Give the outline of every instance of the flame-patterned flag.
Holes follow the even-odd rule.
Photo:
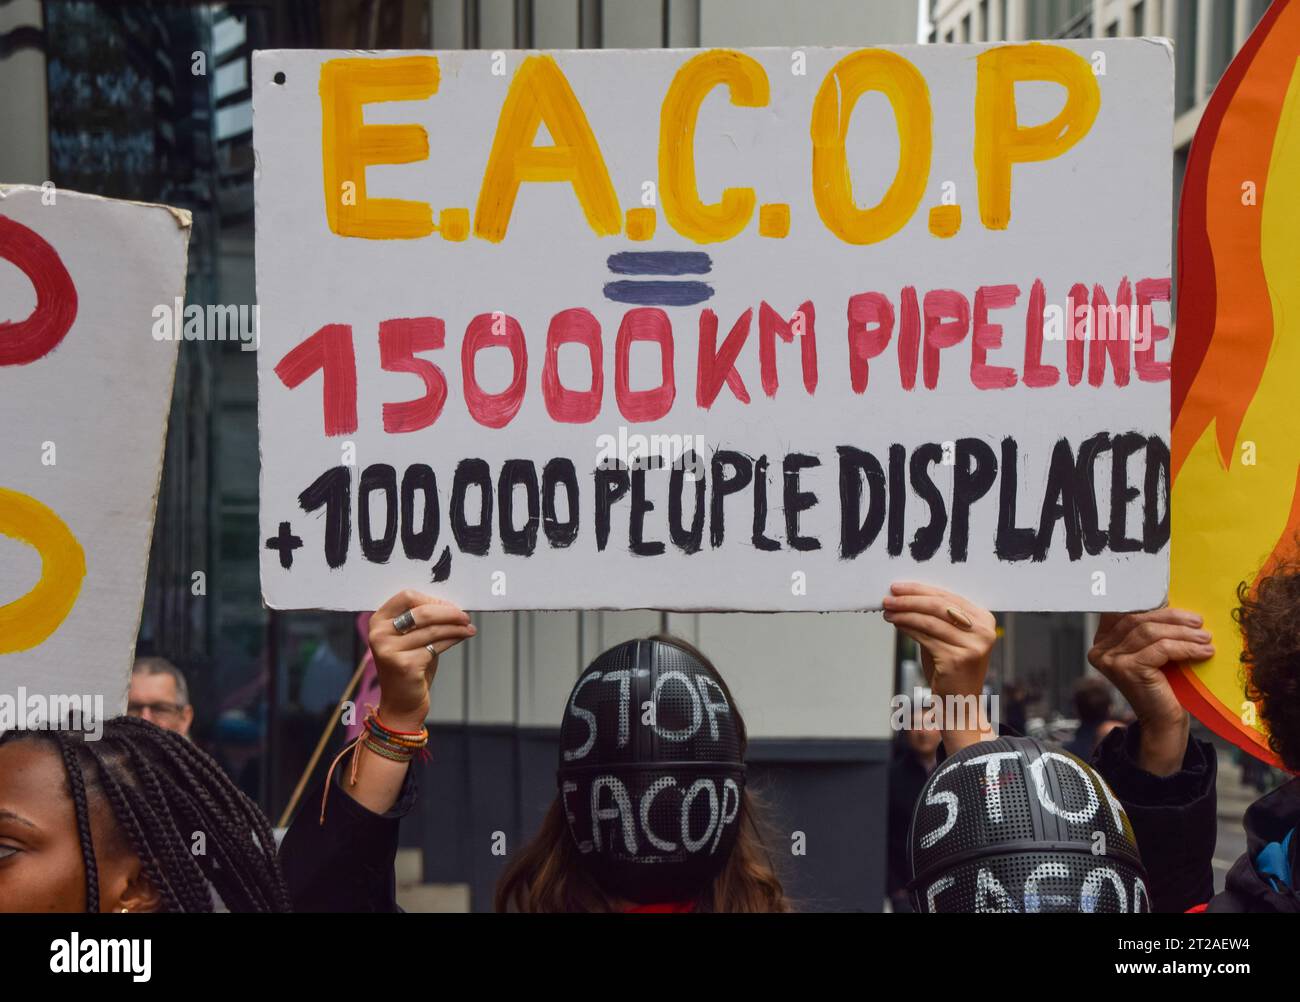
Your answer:
[[[1278,764],[1248,693],[1240,659],[1240,638],[1232,617],[1239,582],[1250,586],[1281,561],[1295,559],[1300,528],[1300,413],[1296,389],[1300,374],[1300,259],[1294,251],[1300,227],[1300,4],[1276,0],[1227,70],[1207,106],[1190,150],[1181,201],[1178,255],[1178,327],[1172,374],[1172,511],[1171,604],[1201,612],[1216,641],[1217,656],[1199,666],[1182,666],[1171,676],[1182,703],[1217,734],[1263,760]]]

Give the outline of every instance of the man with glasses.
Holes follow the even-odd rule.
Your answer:
[[[145,719],[163,728],[188,737],[194,715],[193,707],[189,703],[187,683],[181,671],[169,661],[160,657],[141,657],[134,664],[128,698],[127,714]]]

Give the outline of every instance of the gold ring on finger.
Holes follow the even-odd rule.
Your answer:
[[[974,625],[971,619],[961,610],[952,606],[948,606],[945,611],[948,619],[954,625],[964,630],[968,631],[972,630]]]

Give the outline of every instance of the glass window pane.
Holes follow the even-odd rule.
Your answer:
[[[1234,13],[1235,5],[1233,0],[1208,0],[1211,4],[1211,28],[1208,74],[1208,86],[1216,84],[1228,66],[1235,52],[1235,34]]]
[[[1200,0],[1184,0],[1178,6],[1175,45],[1175,95],[1175,111],[1180,114],[1196,104],[1195,81],[1196,49]]]

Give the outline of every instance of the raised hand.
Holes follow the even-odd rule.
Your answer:
[[[960,596],[935,587],[909,582],[901,582],[891,585],[891,594],[883,599],[884,618],[904,634],[916,640],[922,651],[922,666],[927,682],[941,709],[947,709],[953,704],[945,697],[973,697],[973,705],[978,708],[975,720],[953,721],[944,713],[943,734],[945,747],[950,755],[970,743],[997,737],[984,715],[981,697],[991,652],[997,637],[995,620],[991,612]]]
[[[429,708],[429,688],[436,673],[439,655],[477,632],[467,614],[453,604],[413,590],[403,590],[388,600],[371,616],[368,640],[375,659],[381,694],[379,713],[385,723],[400,730],[417,730],[422,727]],[[409,622],[400,618],[409,615]]]
[[[1148,612],[1102,615],[1087,660],[1122,693],[1143,725],[1138,765],[1157,775],[1169,775],[1181,768],[1189,731],[1189,716],[1178,702],[1165,671],[1170,665],[1180,662],[1200,662],[1214,655],[1211,635],[1204,628],[1201,616],[1181,609],[1165,608]]]

